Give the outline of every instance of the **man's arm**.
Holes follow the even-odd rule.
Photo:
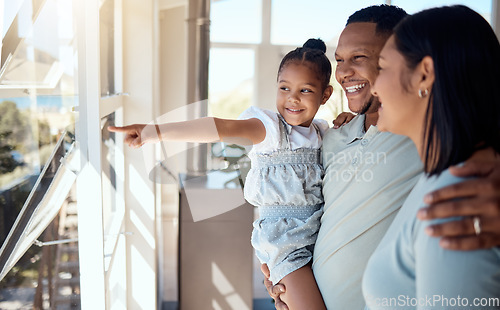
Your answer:
[[[357,115],[350,112],[341,112],[333,122],[333,128],[336,129],[345,124],[349,123],[349,122]]]
[[[455,250],[472,250],[500,246],[500,155],[482,151],[473,155],[464,165],[450,168],[451,173],[459,177],[475,176],[479,178],[469,180],[429,193],[424,200],[430,206],[419,210],[417,217],[421,220],[426,220],[459,216],[465,216],[462,220],[449,222],[437,225],[429,226],[426,231],[429,235],[441,238],[440,245],[444,248]],[[474,223],[474,217],[477,217],[476,223]]]

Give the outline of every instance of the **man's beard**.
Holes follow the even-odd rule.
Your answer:
[[[379,104],[378,98],[374,96],[371,96],[370,98],[365,104],[362,108],[360,112],[358,114],[362,115],[368,112],[369,109],[373,106]]]

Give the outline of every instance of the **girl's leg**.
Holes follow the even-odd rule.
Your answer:
[[[326,310],[326,307],[324,303],[320,292],[314,277],[310,264],[309,264],[289,274],[282,279],[280,283],[284,284],[286,288],[286,292],[280,295],[281,300],[287,304],[289,310],[301,310],[305,309],[310,310]]]

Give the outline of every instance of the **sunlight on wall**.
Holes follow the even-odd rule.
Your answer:
[[[152,189],[148,187],[143,178],[143,177],[136,169],[131,163],[129,166],[129,183],[130,183],[128,187],[131,193],[138,202],[143,206],[148,206],[142,209],[148,220],[154,220],[154,209],[149,206],[154,206],[154,197],[152,194]]]
[[[151,281],[155,281],[155,273],[154,266],[150,266],[150,261],[146,260],[140,250],[133,245],[131,248],[131,261],[130,266],[135,266],[130,269],[132,274],[131,281],[138,283],[144,282],[145,283],[151,283]],[[154,294],[155,293],[150,291],[150,285],[135,285],[132,291],[132,298],[136,301],[143,301],[147,300],[151,304],[139,304],[145,309],[154,309],[154,298],[143,298],[146,296]]]
[[[107,301],[109,309],[112,310],[127,309],[126,302],[127,298],[126,297],[127,292],[126,289],[126,274],[121,271],[126,270],[126,262],[118,256],[126,255],[126,247],[125,236],[121,235],[116,245],[116,250],[114,254],[119,258],[113,261],[112,268],[106,274],[109,275],[108,282],[109,291],[107,295]]]
[[[225,296],[226,301],[231,307],[231,309],[237,309],[239,310],[250,309],[249,305],[245,304],[243,300],[238,294],[234,293],[235,290],[233,286],[219,268],[216,263],[212,262],[212,282],[217,289],[221,295]],[[216,300],[212,300],[212,304],[214,307],[214,309],[223,309],[217,304]]]
[[[130,210],[130,221],[134,224],[136,228],[141,234],[141,235],[150,247],[153,248],[155,247],[155,241],[154,237],[151,233],[150,229],[143,223],[137,214],[134,210]]]

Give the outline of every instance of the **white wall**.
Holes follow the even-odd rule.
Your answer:
[[[186,25],[187,3],[183,1],[163,1],[160,7],[160,103],[159,112],[163,115],[187,105],[187,58]],[[161,277],[159,290],[162,294],[161,301],[176,302],[178,298],[178,261],[179,215],[179,185],[171,177],[168,184],[161,185],[162,198],[161,227],[163,231],[163,238],[160,275]],[[185,171],[186,163],[185,151],[175,156],[168,158],[165,164],[174,175]]]

